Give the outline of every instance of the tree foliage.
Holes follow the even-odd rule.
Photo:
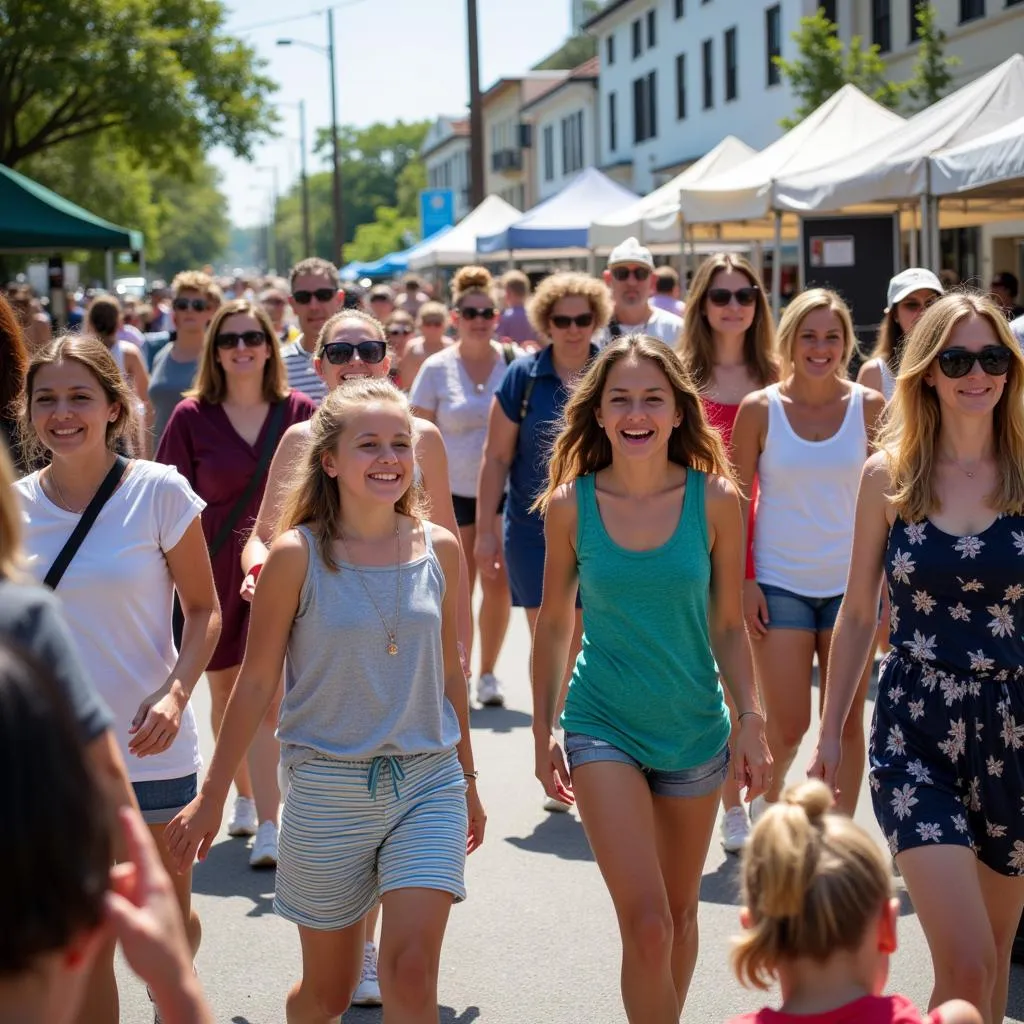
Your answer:
[[[354,240],[345,246],[344,263],[354,260],[369,262],[387,254],[407,248],[412,238],[418,237],[419,227],[419,217],[402,216],[396,207],[380,207],[375,212],[374,221],[361,223],[356,230]]]
[[[4,0],[0,7],[0,162],[12,167],[57,145],[118,129],[124,144],[142,159],[188,173],[187,156],[219,143],[243,158],[251,155],[254,143],[271,132],[276,118],[268,99],[276,86],[263,72],[264,63],[246,43],[225,33],[226,6],[221,0]]]
[[[535,65],[532,70],[538,71],[551,70],[570,70],[577,67],[597,55],[597,37],[586,34],[581,34],[569,38],[558,49]]]
[[[912,76],[906,87],[906,92],[914,112],[921,110],[935,102],[946,94],[953,82],[952,69],[961,63],[960,58],[953,56],[945,56],[944,51],[947,35],[938,27],[936,12],[933,4],[929,3],[918,7],[915,13],[918,50],[913,67]]]

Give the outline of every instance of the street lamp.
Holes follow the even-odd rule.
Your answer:
[[[343,262],[344,220],[342,201],[342,189],[338,134],[333,8],[327,8],[327,23],[328,45],[324,47],[298,39],[284,38],[276,40],[278,46],[298,45],[319,53],[327,58],[329,65],[331,108],[333,210],[333,261]]]

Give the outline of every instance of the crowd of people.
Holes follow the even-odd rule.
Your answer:
[[[681,298],[679,277],[632,237],[614,249],[601,277],[558,271],[532,287],[524,273],[461,267],[445,293],[416,278],[363,292],[343,286],[328,260],[302,259],[284,281],[218,283],[204,271],[182,271],[134,325],[116,296],[94,296],[76,330],[43,337],[42,320],[0,298],[0,419],[14,461],[0,454],[0,761],[11,760],[2,831],[31,838],[8,866],[4,919],[26,922],[0,942],[0,1020],[116,1022],[115,937],[149,988],[156,1020],[209,1020],[192,966],[202,929],[191,901],[191,866],[210,851],[234,787],[226,831],[253,838],[248,863],[276,870],[275,912],[299,928],[303,972],[285,999],[288,1024],[323,1024],[355,1004],[381,1004],[394,1022],[437,1021],[438,965],[450,908],[466,898],[465,860],[486,838],[469,711],[505,703],[497,666],[513,608],[523,608],[529,627],[536,773],[549,814],[576,806],[620,923],[624,1013],[635,1024],[679,1020],[697,961],[700,880],[718,819],[724,850],[742,856],[743,904],[736,976],[756,989],[781,984],[782,1010],[758,1010],[741,1021],[999,1024],[1005,1012],[1012,945],[1024,905],[1024,363],[1011,322],[1016,281],[1001,273],[990,298],[911,267],[891,279],[875,350],[850,380],[858,340],[843,297],[822,287],[796,294],[776,322],[755,267],[735,254],[706,258]],[[927,937],[936,976],[928,1018],[882,988],[896,942],[891,863],[851,819],[866,770],[875,814]],[[206,674],[217,747],[202,780],[198,730],[189,697]],[[811,718],[815,662],[821,716],[809,783],[786,789]],[[862,719],[877,650],[884,650],[870,735]],[[39,912],[25,902],[45,877],[53,896]],[[76,849],[61,839],[74,821]]]

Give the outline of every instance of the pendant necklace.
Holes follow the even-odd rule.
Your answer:
[[[395,532],[395,548],[396,592],[395,621],[393,629],[389,627],[364,577],[362,569],[354,563],[349,555],[344,536],[339,533],[339,537],[346,560],[355,571],[383,626],[386,638],[385,650],[388,655],[395,657],[398,653],[398,633],[400,610],[401,588],[401,575],[399,521],[396,515]]]

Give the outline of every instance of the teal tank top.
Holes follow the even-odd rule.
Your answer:
[[[708,611],[711,565],[705,510],[705,474],[688,467],[684,499],[678,526],[667,543],[647,551],[630,551],[616,544],[606,531],[599,512],[593,474],[576,478],[577,517],[577,560],[584,629],[582,649],[576,661],[561,721],[565,731],[589,735],[610,743],[649,768],[665,771],[686,771],[714,758],[726,746],[730,729],[729,716],[710,646]]]

